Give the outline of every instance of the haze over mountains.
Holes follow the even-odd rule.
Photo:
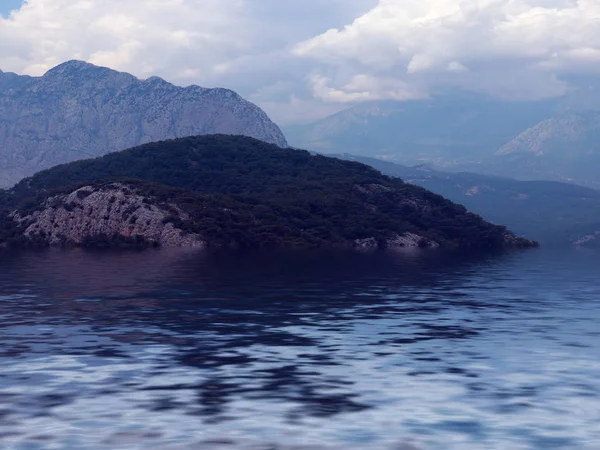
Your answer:
[[[184,88],[175,86],[157,77],[141,80],[128,74],[78,61],[70,61],[54,68],[41,77],[32,77],[0,72],[0,187],[7,187],[36,172],[56,165],[80,159],[98,156],[153,141],[187,136],[219,133],[245,135],[284,147],[288,145],[281,131],[260,108],[227,89],[208,89],[196,86]]]
[[[310,124],[286,127],[285,131],[291,145],[326,153],[350,153],[363,156],[377,157],[404,164],[412,165],[425,163],[441,169],[453,171],[469,171],[518,178],[524,180],[551,180],[577,183],[594,187],[600,187],[600,172],[596,169],[600,160],[600,101],[595,89],[590,91],[587,97],[579,91],[561,98],[531,102],[508,102],[475,95],[453,95],[403,102],[376,102],[359,104],[334,115]]]
[[[497,172],[525,179],[552,179],[575,182],[579,184],[600,188],[600,174],[598,169],[600,165],[600,111],[574,112],[570,111],[548,118],[529,128],[501,147],[497,152],[490,168],[485,170],[495,171],[494,163],[498,168]]]

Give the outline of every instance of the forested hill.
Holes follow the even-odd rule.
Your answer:
[[[274,246],[318,246],[339,245],[372,246],[407,245],[492,248],[532,245],[529,241],[517,239],[503,227],[490,224],[462,207],[426,190],[383,175],[366,165],[312,154],[301,150],[284,149],[249,137],[223,135],[211,135],[185,138],[148,144],[95,159],[75,162],[50,169],[24,180],[5,195],[5,211],[18,209],[20,233],[31,239],[57,241],[51,227],[58,227],[55,217],[74,222],[72,227],[80,230],[78,239],[84,234],[115,232],[114,216],[108,231],[81,230],[83,216],[75,214],[78,208],[92,214],[104,200],[96,205],[86,198],[106,199],[98,191],[123,189],[130,204],[134,195],[148,205],[179,211],[173,221],[173,225],[195,235],[208,245]],[[141,215],[129,213],[127,220],[135,225]],[[72,194],[84,186],[86,190]],[[63,242],[70,237],[61,235]]]
[[[548,181],[522,181],[508,178],[464,172],[458,173],[437,171],[424,165],[409,167],[378,159],[344,154],[342,155],[328,155],[366,164],[387,175],[401,178],[409,183],[421,186],[465,206],[470,210],[495,223],[501,223],[518,233],[540,241],[545,246],[581,245],[582,241],[589,245],[597,245],[600,241],[600,191],[578,185]]]

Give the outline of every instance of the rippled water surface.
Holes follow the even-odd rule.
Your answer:
[[[0,253],[0,447],[10,449],[376,449],[410,450],[485,449],[600,449],[600,254],[581,251],[553,252],[541,250],[501,255],[460,256],[435,252],[216,254],[160,250],[130,253],[73,251]]]

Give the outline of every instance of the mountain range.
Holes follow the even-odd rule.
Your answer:
[[[477,96],[454,95],[415,101],[363,103],[312,124],[286,128],[291,143],[369,165],[386,174],[426,188],[468,208],[493,223],[507,225],[518,233],[546,244],[593,243],[600,240],[600,222],[594,215],[600,208],[600,191],[556,182],[523,180],[558,180],[600,187],[600,177],[595,169],[599,164],[600,112],[589,109],[594,102],[586,98],[585,107],[564,99],[517,103],[487,99]],[[227,89],[208,89],[195,86],[180,88],[157,77],[141,80],[131,75],[79,61],[70,61],[53,68],[40,78],[0,72],[0,186],[7,187],[40,170],[85,158],[102,156],[145,143],[186,136],[215,134],[248,136],[285,149],[288,144],[282,132],[261,109]],[[80,182],[102,182],[112,194],[98,194],[103,200],[127,189],[129,177],[174,188],[191,188],[152,177],[157,167],[146,166],[151,173],[104,170],[102,180],[78,173],[89,163],[70,165],[65,173],[59,167],[47,173],[60,173],[66,178],[56,180],[53,187],[64,190]],[[17,197],[30,202],[46,192],[32,189],[23,197],[23,182],[16,191],[3,191],[2,199]],[[411,232],[437,243],[456,242],[436,230],[434,239],[428,231],[414,225]],[[246,141],[236,141],[235,145],[221,137],[210,145],[228,152],[232,146],[248,147]],[[354,234],[337,232],[337,242],[352,240]],[[195,173],[199,176],[230,176],[225,167],[220,167],[223,173]],[[374,236],[356,239],[386,240],[379,230]],[[48,178],[46,171],[26,182]],[[180,168],[172,168],[185,178],[191,175]],[[160,149],[166,166],[171,156]],[[183,140],[176,145],[165,144],[164,148],[181,148]],[[400,165],[390,161],[404,161],[417,166]],[[276,177],[273,171],[261,173],[267,177]],[[209,195],[220,195],[225,192],[216,190]],[[120,178],[120,182],[113,184],[112,176]],[[248,213],[247,206],[237,206]]]
[[[428,164],[437,170],[464,171],[517,178],[523,180],[550,180],[574,183],[600,188],[600,172],[596,170],[600,157],[600,100],[596,106],[589,100],[584,102],[574,96],[541,101],[512,102],[489,99],[481,96],[457,95],[402,102],[375,102],[359,104],[333,115],[310,124],[291,126],[284,129],[291,145],[324,153],[346,153],[383,159],[406,165]]]
[[[247,101],[231,90],[219,88],[211,89],[194,86],[184,88],[175,86],[158,77],[141,80],[131,75],[79,61],[69,61],[50,70],[42,77],[32,77],[0,72],[0,187],[7,187],[36,172],[56,165],[80,159],[98,156],[149,142],[187,136],[219,133],[245,135],[284,147],[288,144],[281,131],[259,107]]]

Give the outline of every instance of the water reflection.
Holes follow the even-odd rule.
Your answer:
[[[52,251],[0,254],[0,433],[9,448],[266,448],[449,449],[596,449],[600,447],[599,316],[600,285],[595,270],[600,258],[591,252],[556,256],[542,251],[499,255],[457,255],[434,252],[332,252],[249,254],[174,251],[116,252]]]

